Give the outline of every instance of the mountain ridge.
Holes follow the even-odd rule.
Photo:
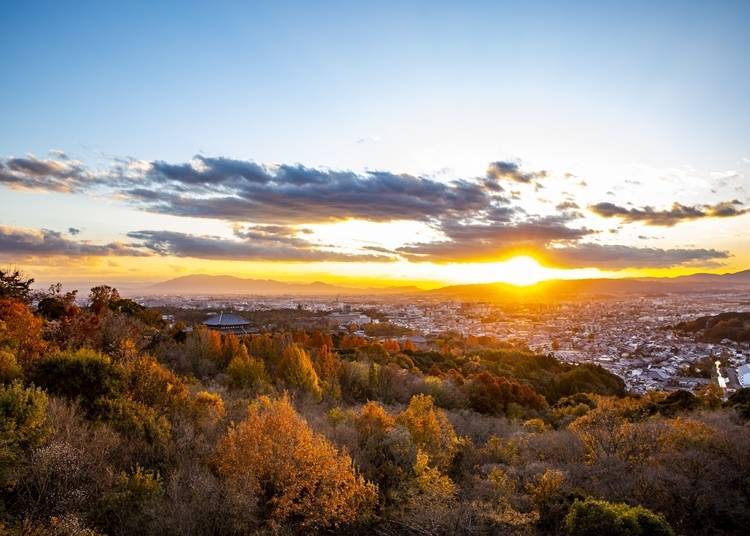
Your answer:
[[[669,292],[692,292],[750,287],[750,269],[738,272],[722,274],[699,273],[669,278],[648,277],[642,278],[600,278],[569,280],[548,280],[530,286],[522,287],[502,282],[454,285],[425,290],[413,285],[363,288],[341,286],[318,281],[308,283],[286,282],[270,279],[256,279],[225,275],[192,274],[164,281],[139,289],[140,293],[158,294],[207,295],[303,295],[307,296],[324,295],[379,295],[412,294],[428,296],[442,296],[473,300],[480,298],[487,299],[496,299],[523,296],[528,298],[550,296],[645,293],[649,294]]]

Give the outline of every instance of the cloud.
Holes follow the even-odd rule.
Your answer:
[[[678,266],[714,266],[718,261],[726,259],[730,256],[728,252],[711,249],[667,249],[643,247],[635,247],[623,245],[609,245],[590,243],[581,243],[572,246],[549,248],[543,253],[548,262],[568,268],[589,267],[617,270],[628,268],[666,268]]]
[[[299,165],[281,165],[272,168],[245,161],[222,158],[209,158],[198,156],[192,163],[172,164],[153,162],[143,181],[133,181],[133,187],[122,192],[136,205],[150,211],[181,216],[203,217],[245,222],[300,223],[324,222],[354,218],[375,221],[406,220],[425,220],[449,214],[466,213],[486,209],[498,202],[482,183],[462,180],[445,183],[423,177],[372,170],[361,175],[348,171],[334,171],[309,168]]]
[[[526,172],[522,171],[519,163],[507,161],[497,161],[489,164],[486,172],[487,178],[498,180],[508,180],[514,182],[528,184],[547,177],[549,173],[545,170],[530,172]]]
[[[15,189],[38,190],[64,192],[78,191],[89,185],[93,179],[92,175],[84,168],[80,162],[72,161],[66,156],[57,155],[57,159],[40,159],[31,154],[26,157],[0,159],[0,183]]]
[[[38,230],[0,226],[0,256],[7,259],[17,260],[21,258],[40,256],[61,256],[78,257],[111,256],[147,256],[148,253],[124,244],[114,242],[102,245],[93,244],[87,241],[79,241],[66,238],[59,232],[46,229]]]
[[[0,182],[8,187],[65,192],[84,192],[96,189],[107,191],[143,210],[179,216],[221,219],[226,221],[283,224],[326,222],[354,219],[377,221],[409,220],[428,221],[450,217],[469,216],[480,212],[491,213],[493,209],[509,201],[500,195],[503,190],[500,180],[522,183],[534,182],[548,175],[546,171],[525,171],[515,162],[499,161],[491,163],[486,177],[445,181],[430,177],[376,170],[361,173],[308,167],[298,164],[263,165],[252,161],[221,157],[195,156],[191,161],[172,163],[161,160],[146,162],[129,158],[115,159],[103,170],[89,169],[56,150],[50,160],[33,157],[0,159]]]
[[[68,229],[68,233],[74,236],[80,234],[81,230],[77,228],[73,227],[69,227]]]
[[[440,229],[449,238],[445,241],[416,243],[400,247],[396,251],[412,261],[451,262],[465,262],[494,260],[504,257],[518,249],[542,249],[552,242],[563,241],[575,241],[594,232],[585,228],[570,228],[566,224],[569,220],[563,216],[550,216],[546,217],[536,217],[529,220],[490,225],[482,224],[465,224],[454,221],[443,222]]]
[[[315,245],[274,230],[253,228],[249,230],[239,230],[234,233],[244,239],[234,240],[214,236],[198,235],[169,231],[142,230],[128,233],[128,237],[140,241],[137,245],[161,256],[189,257],[216,260],[314,261],[361,262],[383,262],[396,260],[391,255],[359,254],[324,250]]]
[[[601,217],[610,218],[618,218],[627,223],[639,222],[654,226],[673,226],[680,222],[705,218],[721,218],[738,216],[747,213],[749,209],[743,208],[743,203],[736,199],[731,201],[721,202],[714,205],[703,205],[689,206],[674,202],[670,209],[664,210],[657,210],[649,206],[641,208],[628,208],[608,202],[603,202],[588,206],[590,210]]]

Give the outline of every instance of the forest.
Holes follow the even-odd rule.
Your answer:
[[[160,311],[139,305],[106,285],[92,288],[86,301],[56,285],[40,293],[22,273],[0,270],[0,533],[12,535],[175,535],[320,534],[434,535],[449,534],[607,535],[741,534],[750,523],[750,390],[739,390],[725,400],[717,385],[697,391],[651,392],[641,397],[626,393],[622,380],[596,365],[573,365],[489,338],[445,334],[429,352],[390,338],[373,338],[321,330],[282,329],[238,337],[180,323],[167,326]]]
[[[682,322],[673,327],[678,331],[696,336],[699,340],[716,343],[726,339],[737,342],[746,342],[750,341],[750,313],[736,312],[727,312],[712,316],[704,316],[692,321]]]

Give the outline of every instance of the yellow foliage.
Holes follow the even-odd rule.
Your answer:
[[[407,408],[397,417],[397,422],[407,428],[415,444],[426,453],[432,463],[439,468],[448,468],[458,450],[459,440],[452,426],[443,411],[435,407],[433,400],[429,395],[415,395],[411,399]]]
[[[287,386],[304,390],[310,393],[317,398],[322,397],[322,391],[319,378],[316,372],[309,354],[303,347],[296,343],[292,343],[284,348],[279,366],[279,375]]]
[[[221,420],[225,415],[226,411],[222,397],[217,393],[213,393],[206,391],[200,391],[195,395],[194,406],[199,420],[215,423]]]

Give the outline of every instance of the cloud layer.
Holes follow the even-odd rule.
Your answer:
[[[69,239],[63,236],[62,233],[46,229],[36,230],[9,227],[0,225],[0,256],[7,258],[19,259],[34,256],[55,256],[78,257],[105,256],[146,256],[149,254],[137,248],[115,242],[102,245],[92,244],[88,242]]]
[[[607,202],[598,203],[589,207],[591,211],[600,216],[607,218],[617,218],[626,223],[640,222],[651,226],[673,226],[681,222],[686,221],[707,218],[722,218],[738,216],[747,213],[748,209],[743,207],[743,203],[736,199],[731,201],[721,202],[714,205],[705,205],[689,206],[674,202],[670,209],[658,210],[648,206],[641,208],[628,208]]]
[[[383,262],[404,259],[415,262],[468,262],[497,260],[519,251],[536,254],[561,267],[631,268],[711,265],[729,257],[727,252],[700,248],[668,249],[597,243],[598,232],[577,223],[583,216],[573,196],[564,192],[560,200],[536,198],[557,212],[544,215],[529,213],[524,192],[536,192],[552,175],[548,170],[527,170],[514,160],[491,161],[484,176],[443,181],[431,177],[381,171],[356,172],[307,167],[299,164],[264,165],[248,160],[198,155],[188,162],[144,161],[116,158],[102,169],[93,169],[57,150],[46,159],[33,156],[0,158],[0,184],[9,188],[62,192],[107,194],[140,210],[177,216],[223,220],[234,229],[234,239],[160,229],[137,230],[127,233],[129,243],[96,244],[77,239],[81,230],[70,226],[67,237],[56,231],[0,228],[0,253],[4,256],[169,256],[224,260]],[[377,246],[378,237],[367,237],[370,245],[355,249],[319,243],[299,225],[342,221],[350,219],[381,222],[402,220],[424,222],[443,238],[431,242],[403,237],[403,246],[393,249]],[[609,231],[616,234],[623,224],[637,223],[668,228],[684,221],[739,216],[750,211],[737,199],[714,204],[690,205],[675,203],[668,209],[623,206],[607,201],[588,206],[591,213],[620,222]],[[576,177],[566,173],[563,180]]]

